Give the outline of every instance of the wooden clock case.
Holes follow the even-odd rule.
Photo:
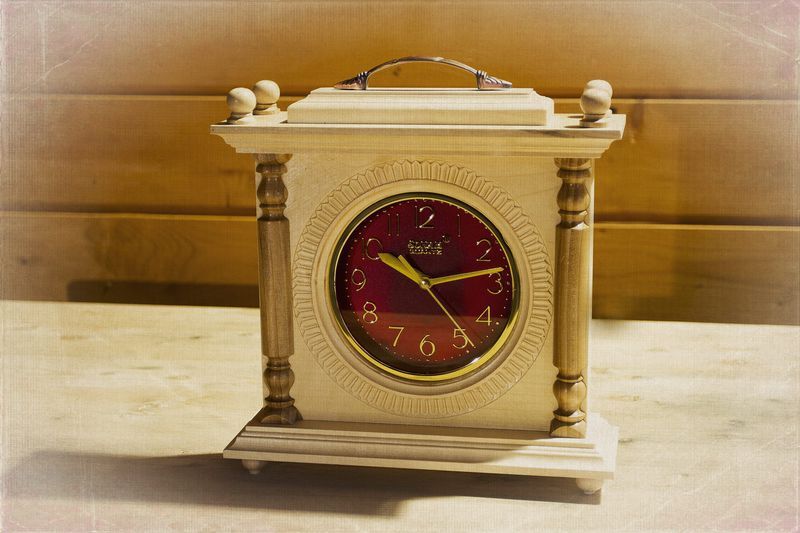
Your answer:
[[[589,409],[588,339],[591,304],[593,163],[623,131],[626,117],[608,113],[611,86],[588,84],[582,100],[584,115],[554,115],[551,101],[530,90],[514,89],[516,96],[474,91],[444,91],[426,99],[424,90],[316,91],[284,112],[277,110],[278,86],[265,80],[250,90],[234,89],[228,97],[232,117],[210,129],[241,153],[252,153],[256,159],[264,396],[264,406],[227,447],[223,456],[240,460],[255,474],[269,461],[281,461],[571,477],[588,493],[597,491],[614,472],[617,430]],[[328,270],[336,240],[358,214],[381,198],[407,192],[431,192],[453,197],[479,210],[503,235],[520,269],[520,316],[508,340],[492,362],[466,378],[433,386],[403,382],[367,366],[338,335],[326,296]],[[416,113],[420,99],[440,111]]]

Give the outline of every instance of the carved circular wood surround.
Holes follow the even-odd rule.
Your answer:
[[[371,406],[396,415],[432,418],[453,416],[466,413],[487,405],[512,388],[534,363],[547,337],[553,313],[553,277],[548,252],[537,229],[511,196],[499,186],[463,167],[431,160],[401,160],[373,167],[348,179],[326,197],[311,217],[302,232],[294,254],[293,271],[294,310],[298,328],[309,350],[326,373],[345,391]],[[410,383],[382,373],[362,359],[343,338],[332,315],[327,276],[335,245],[347,225],[362,211],[382,198],[404,192],[428,192],[448,195],[472,206],[486,216],[503,235],[518,265],[520,276],[520,314],[511,336],[492,361],[472,374],[444,383]]]

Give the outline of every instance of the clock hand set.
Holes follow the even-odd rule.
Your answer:
[[[402,255],[396,257],[388,253],[382,252],[378,254],[381,261],[418,284],[423,288],[427,288],[426,285],[431,287],[439,284],[462,280],[480,276],[493,274],[503,272],[503,267],[497,267],[468,272],[460,273],[433,278],[428,278],[412,266],[408,262]]]
[[[461,327],[446,307],[432,291],[432,281],[417,270],[401,255],[396,257],[387,253],[378,253],[379,257],[382,262],[399,272],[416,283],[427,292],[450,320],[458,331],[462,332],[465,337],[467,343],[473,346],[475,345],[466,334],[465,330]],[[468,273],[466,274],[481,275],[474,273]],[[486,269],[489,270],[497,270],[495,269]],[[452,279],[445,281],[453,281]],[[468,275],[465,277],[472,277]]]

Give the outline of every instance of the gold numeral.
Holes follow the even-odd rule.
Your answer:
[[[476,246],[481,246],[483,242],[487,247],[483,254],[475,261],[482,262],[489,262],[492,260],[487,257],[491,251],[492,247],[491,242],[487,239],[484,238],[476,242]]]
[[[356,286],[356,292],[361,291],[365,287],[367,280],[365,273],[361,269],[355,268],[351,275],[351,280],[352,284]]]
[[[457,237],[461,237],[461,220],[460,213],[457,213]]]
[[[405,328],[406,327],[396,326],[388,326],[388,329],[394,330],[398,330],[398,332],[393,342],[392,347],[396,347],[400,337],[403,332]]]
[[[427,338],[431,335],[425,335],[420,342],[419,346],[420,352],[423,356],[427,357],[431,357],[435,353],[436,347],[434,343]]]
[[[474,347],[474,345],[467,335],[463,328],[454,328],[453,338],[456,339],[460,338],[464,341],[461,345],[457,345],[453,342],[452,346],[457,349],[463,349],[470,345]]]
[[[387,216],[387,227],[388,235],[391,236],[393,235],[398,236],[400,235],[400,217],[399,213],[395,214],[394,218],[395,222],[394,226],[394,232],[392,226],[392,215],[390,212]]]
[[[490,306],[487,306],[486,308],[476,320],[476,323],[483,323],[487,325],[491,325],[491,313]]]
[[[364,304],[363,308],[364,314],[363,312],[362,319],[368,324],[375,324],[378,320],[378,315],[376,314],[377,306],[372,302],[368,301]]]
[[[417,228],[433,229],[434,227],[432,223],[435,215],[435,211],[433,207],[428,205],[424,205],[416,209],[415,214],[416,219],[415,224]],[[423,211],[429,212],[427,219]],[[421,224],[420,222],[421,218],[425,218],[425,219]]]
[[[378,253],[383,250],[383,246],[380,240],[371,236],[370,238],[364,239],[362,237],[362,258],[371,260],[376,261],[380,260]],[[374,244],[378,245],[377,246],[377,250],[372,254],[369,252],[374,249],[369,247]]]
[[[489,275],[497,285],[498,287],[496,291],[492,291],[489,287],[486,291],[493,295],[500,294],[504,289],[502,281],[502,277],[500,273],[494,273]]]

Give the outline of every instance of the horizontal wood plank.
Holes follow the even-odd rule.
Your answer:
[[[219,138],[208,133],[208,125],[227,116],[223,97],[38,96],[34,97],[7,97],[2,101],[6,128],[0,172],[0,209],[25,210],[233,215],[253,214],[254,204],[252,158],[237,154]],[[598,163],[596,215],[599,221],[649,221],[677,223],[796,225],[800,216],[798,182],[798,103],[786,101],[727,101],[615,100],[616,111],[629,115],[624,139],[615,143]],[[576,111],[576,100],[557,100],[558,112]],[[295,99],[282,99],[283,108]]]
[[[606,223],[597,225],[595,236],[595,255],[593,311],[596,318],[633,318],[656,320],[674,320],[776,324],[800,324],[800,227],[706,226],[631,224]]]
[[[220,214],[240,215],[253,213],[255,206],[252,157],[238,155],[219,138],[209,133],[209,124],[227,117],[224,97],[126,97],[57,96],[8,98],[3,101],[4,125],[8,128],[3,145],[3,164],[0,169],[0,206],[8,210],[88,211]]]
[[[3,297],[17,299],[58,300],[140,301],[139,297],[157,297],[157,303],[168,303],[171,298],[179,299],[194,290],[204,292],[199,301],[210,304],[208,294],[219,294],[219,305],[257,304],[257,270],[255,217],[205,217],[121,214],[5,213],[0,216],[0,259],[3,263],[1,283]],[[252,286],[256,298],[242,299],[241,285]],[[234,302],[227,294],[220,294],[220,286],[233,289]],[[122,281],[120,288],[112,285]],[[141,295],[132,297],[138,291]]]
[[[598,220],[701,224],[800,225],[800,138],[799,131],[800,107],[796,101],[716,101],[642,100],[615,102],[616,111],[627,115],[626,131],[622,140],[615,143],[597,163],[596,203]]]
[[[0,257],[2,262],[1,298],[44,300],[119,301],[225,305],[257,305],[257,270],[255,220],[248,217],[200,217],[143,215],[3,213],[0,217]],[[595,234],[594,316],[600,318],[643,318],[647,319],[800,324],[800,228],[761,227],[763,228],[600,223]]]
[[[619,97],[796,98],[799,6],[794,2],[644,2],[637,0],[599,2],[595,0],[530,2],[477,0],[434,2],[415,0],[375,2],[215,2],[174,0],[163,2],[102,1],[3,1],[5,67],[9,91],[24,94],[32,92],[103,94],[223,94],[230,88],[268,78],[279,82],[285,94],[304,94],[316,87],[327,86],[389,59],[410,55],[439,55],[460,60],[523,86],[532,86],[545,95],[576,97],[587,79],[610,79]],[[469,76],[446,68],[403,66],[376,77],[375,83],[387,85],[469,85]]]

